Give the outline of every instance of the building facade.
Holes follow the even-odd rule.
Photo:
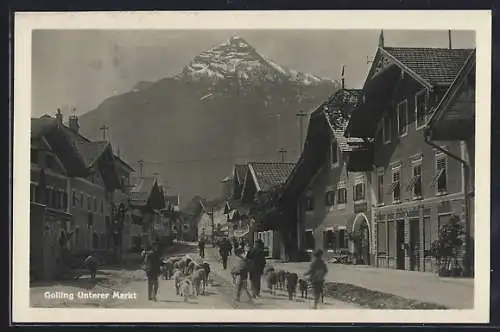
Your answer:
[[[461,164],[444,153],[443,149],[457,155],[463,155],[464,151],[459,141],[442,141],[439,149],[427,144],[423,130],[430,113],[437,106],[465,63],[472,50],[457,49],[391,48],[380,45],[363,89],[364,103],[353,113],[347,129],[347,136],[373,140],[373,166],[365,169],[369,173],[376,209],[373,231],[376,253],[375,266],[416,271],[434,271],[430,249],[433,241],[437,239],[440,227],[455,215],[463,217],[464,200]]]

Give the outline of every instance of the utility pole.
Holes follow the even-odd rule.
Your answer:
[[[299,111],[296,115],[298,117],[299,121],[299,136],[300,134],[299,140],[300,144],[299,149],[299,153],[302,153],[304,143],[303,142],[304,137],[303,136],[303,119],[306,115],[307,117],[307,113],[303,111]]]
[[[281,157],[281,161],[282,163],[285,162],[285,156],[287,152],[287,150],[283,148],[281,148],[278,152],[280,153]]]
[[[143,175],[143,170],[144,164],[144,160],[140,159],[142,160],[140,160],[137,162],[139,166],[140,176],[141,178]]]
[[[215,247],[215,238],[214,234],[215,230],[214,217],[214,209],[215,208],[211,207],[210,218],[211,216],[211,226],[212,232],[211,236],[212,246]]]
[[[109,128],[109,127],[104,124],[104,125],[99,128],[102,132],[102,140],[105,141],[106,141],[106,136],[108,135],[106,135]]]
[[[452,49],[452,41],[451,30],[448,30],[448,48],[451,49]]]

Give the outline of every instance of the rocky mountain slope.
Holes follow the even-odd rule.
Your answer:
[[[145,160],[144,172],[150,174],[158,172],[172,192],[180,194],[185,202],[195,195],[211,198],[221,195],[220,181],[230,173],[235,162],[251,161],[280,161],[278,150],[283,147],[288,151],[286,156],[287,162],[296,160],[299,148],[299,128],[296,113],[300,110],[309,110],[318,105],[338,88],[338,83],[309,74],[287,69],[262,56],[241,37],[233,37],[228,41],[201,53],[186,65],[178,75],[155,82],[140,82],[128,93],[109,98],[96,108],[80,117],[81,130],[84,135],[96,139],[100,136],[99,127],[106,123],[115,150],[119,146],[122,157],[138,170],[137,160]]]

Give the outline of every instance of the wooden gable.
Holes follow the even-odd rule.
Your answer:
[[[372,79],[383,72],[384,71],[392,65],[394,64],[390,57],[381,52],[381,51],[380,47],[377,51],[373,61],[366,79],[367,81]]]

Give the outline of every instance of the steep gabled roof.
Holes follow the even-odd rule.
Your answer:
[[[383,51],[427,82],[433,86],[449,86],[454,80],[467,58],[474,49],[459,49],[437,48],[411,48],[389,47],[382,47]]]
[[[439,119],[452,101],[455,98],[458,91],[464,83],[466,76],[470,74],[473,69],[475,69],[476,53],[474,49],[461,68],[459,72],[453,82],[450,86],[437,106],[436,106],[434,111],[429,118],[426,124],[426,128],[431,128],[435,122],[439,120]]]
[[[63,132],[69,140],[72,145],[77,151],[80,156],[84,162],[86,167],[89,167],[93,165],[104,151],[109,144],[109,142],[103,141],[97,141],[93,142],[71,129],[65,126],[62,127]]]
[[[31,118],[31,137],[32,139],[36,139],[41,138],[46,131],[53,127],[56,123],[55,119],[47,115],[45,115],[39,118]]]
[[[266,191],[277,185],[283,184],[287,179],[295,166],[295,163],[264,162],[252,162],[248,164],[250,173],[258,191]]]
[[[236,164],[235,167],[235,173],[236,179],[241,185],[244,181],[245,177],[248,166],[244,164]]]
[[[323,104],[316,111],[322,111],[325,116],[332,133],[341,151],[351,151],[353,147],[348,144],[348,141],[344,134],[348,124],[351,114],[362,102],[363,91],[360,89],[341,89],[336,92]]]
[[[156,181],[155,177],[139,177],[132,180],[134,185],[130,191],[130,197],[132,201],[137,204],[146,204],[150,196],[152,190]]]

